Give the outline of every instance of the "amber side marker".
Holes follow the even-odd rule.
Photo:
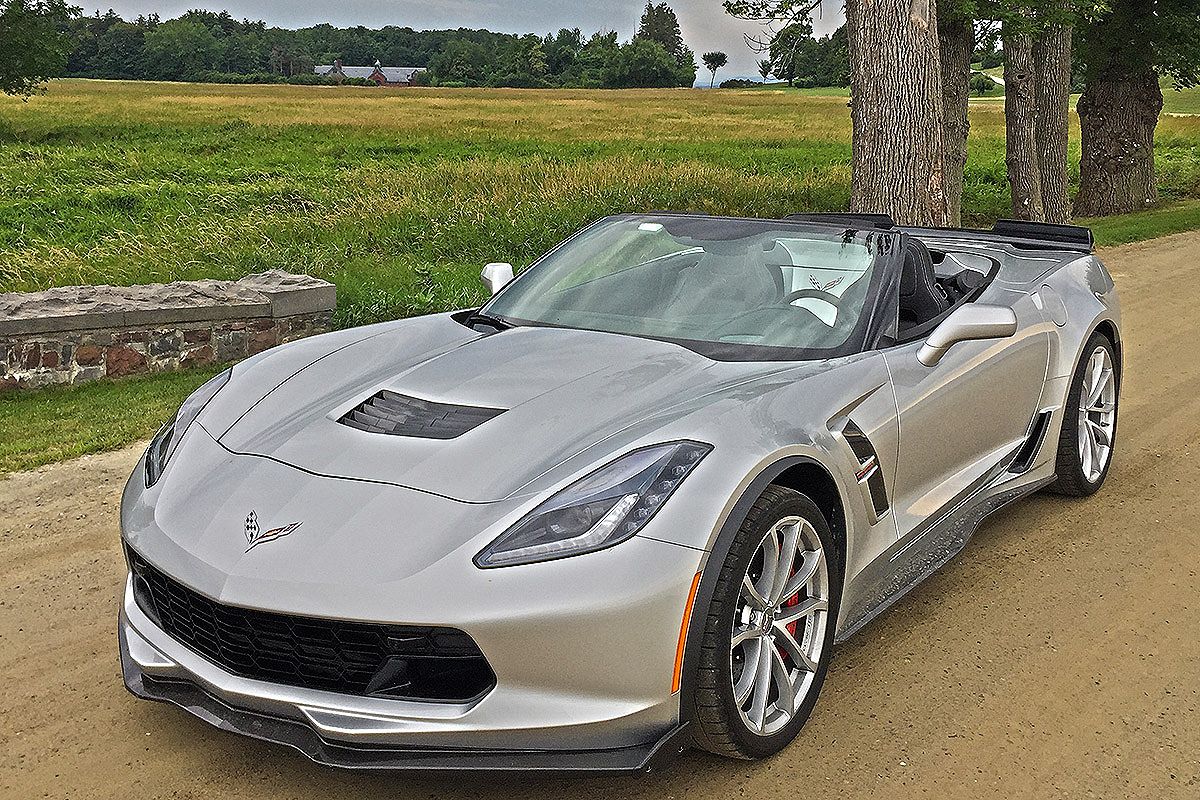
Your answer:
[[[676,654],[672,685],[672,694],[680,691],[682,666],[688,630],[693,607],[701,576],[698,571],[693,579],[682,619]]]

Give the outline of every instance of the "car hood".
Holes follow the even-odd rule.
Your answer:
[[[334,352],[299,370],[242,414],[219,438],[222,445],[236,453],[264,456],[318,474],[393,484],[475,504],[518,496],[529,483],[576,454],[655,413],[768,369],[768,365],[716,362],[672,343],[595,332],[522,326],[494,334],[463,337],[464,327],[441,315],[361,340]],[[382,390],[428,401],[504,411],[458,437],[444,440],[366,432],[338,422],[343,416]]]

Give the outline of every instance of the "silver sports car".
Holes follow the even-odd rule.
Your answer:
[[[125,489],[120,516],[129,571],[118,634],[126,686],[139,697],[171,702],[220,728],[292,746],[322,764],[361,768],[640,770],[692,743],[721,755],[761,759],[784,748],[812,713],[835,642],[846,639],[956,554],[988,513],[1039,488],[1086,496],[1102,486],[1112,457],[1122,361],[1118,300],[1087,229],[1010,221],[986,231],[903,228],[878,215],[801,215],[781,220],[652,214],[608,217],[579,232],[514,279],[511,265],[489,264],[483,275],[494,296],[481,308],[335,332],[277,348],[242,362],[200,388],[158,433]]]

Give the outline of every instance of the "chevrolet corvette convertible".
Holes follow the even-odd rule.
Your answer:
[[[1089,496],[1105,482],[1115,442],[1122,359],[1119,307],[1113,283],[1084,228],[1003,221],[988,231],[907,228],[875,215],[800,215],[778,220],[649,213],[605,218],[574,235],[514,278],[508,263],[483,269],[493,297],[479,308],[333,332],[276,348],[243,361],[197,390],[157,434],[126,486],[121,506],[122,539],[129,570],[118,630],[124,682],[136,696],[175,704],[219,728],[290,746],[320,763],[354,768],[638,771],[691,745],[744,760],[772,756],[792,741],[814,707],[834,648],[960,552],[987,513],[1036,490]]]

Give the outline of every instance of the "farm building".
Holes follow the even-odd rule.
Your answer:
[[[414,84],[414,76],[425,69],[418,67],[402,67],[382,66],[378,60],[373,66],[345,66],[339,58],[331,65],[319,65],[314,68],[314,73],[342,80],[348,78],[359,78],[369,80],[381,86],[394,86],[399,87],[410,86]]]

